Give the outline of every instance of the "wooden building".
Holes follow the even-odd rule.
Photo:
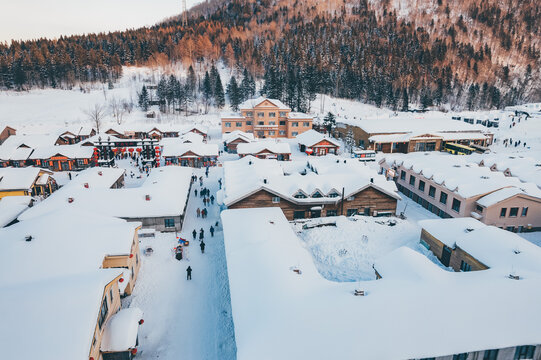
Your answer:
[[[31,167],[21,168],[15,168],[9,167],[7,168],[0,168],[0,198],[7,196],[47,196],[54,192],[58,187],[51,171],[44,169]]]
[[[65,131],[59,135],[57,141],[56,139],[55,145],[71,145],[76,144],[91,137],[96,135],[96,130],[90,127],[81,127],[78,129],[73,129]]]
[[[39,148],[35,149],[28,159],[36,166],[45,167],[54,171],[79,171],[94,166],[93,159],[93,148],[76,144],[77,145],[61,145]]]
[[[297,136],[296,138],[299,145],[299,150],[313,156],[323,156],[329,154],[337,154],[340,147],[339,143],[335,140],[320,133],[314,130],[310,130]]]
[[[5,126],[5,127],[0,133],[0,145],[8,138],[13,135],[16,135],[16,129],[13,128],[9,126]]]
[[[218,144],[192,143],[185,143],[178,139],[171,139],[171,141],[164,142],[162,139],[163,151],[162,155],[165,159],[166,165],[176,165],[196,168],[200,168],[210,166],[216,166],[218,157]]]
[[[249,133],[238,130],[233,131],[222,135],[222,140],[223,138],[225,150],[229,153],[237,153],[237,146],[240,144],[244,144],[249,143],[254,141],[253,133]]]
[[[253,156],[257,158],[264,159],[275,159],[281,161],[289,161],[291,157],[291,150],[289,144],[280,142],[272,141],[255,141],[257,142],[243,143],[239,143],[236,149],[237,154],[241,157],[249,156]]]

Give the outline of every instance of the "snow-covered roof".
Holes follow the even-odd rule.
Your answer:
[[[143,313],[139,308],[134,307],[120,310],[110,318],[105,327],[100,348],[101,352],[114,352],[125,351],[136,347],[139,322],[142,319]]]
[[[305,113],[299,112],[291,112],[288,114],[288,118],[291,119],[311,120],[313,119],[313,116],[310,115]]]
[[[8,167],[6,168],[0,168],[0,190],[4,191],[9,190],[28,190],[32,187],[34,183],[38,178],[41,173],[53,174],[51,172],[44,169],[34,167],[16,168]]]
[[[79,172],[72,172],[72,179],[67,184],[63,186],[61,190],[64,191],[68,189],[77,189],[84,188],[87,183],[89,188],[109,189],[125,174],[125,170],[121,168],[97,167],[91,167],[93,168],[88,168]]]
[[[241,139],[245,140],[246,142],[250,142],[254,140],[254,136],[253,133],[249,133],[238,130],[234,130],[233,132],[227,133],[222,134],[222,140],[226,142],[228,144],[233,141],[240,138]]]
[[[193,170],[187,167],[173,166],[168,166],[153,169],[141,187],[130,188],[112,189],[104,187],[97,187],[90,184],[88,188],[84,187],[84,183],[67,184],[40,203],[34,206],[20,216],[18,220],[25,220],[46,214],[57,209],[70,208],[77,208],[106,215],[130,219],[171,216],[178,216],[184,214],[184,208],[189,192]],[[150,200],[146,200],[146,195],[150,195]],[[70,198],[74,199],[71,203],[67,202]]]
[[[266,150],[268,152],[276,154],[291,154],[291,151],[289,143],[273,141],[271,140],[269,141],[258,141],[246,143],[239,143],[237,147],[237,153],[240,155],[257,154],[261,152]]]
[[[516,187],[507,187],[493,192],[477,200],[477,204],[478,204],[484,207],[488,207],[510,198],[517,195],[522,194],[527,195],[526,192]]]
[[[254,108],[258,105],[267,100],[268,101],[272,103],[276,107],[281,110],[289,110],[291,109],[279,100],[275,99],[270,99],[261,96],[257,98],[249,99],[245,101],[239,105],[239,109],[244,110],[250,110]]]
[[[421,280],[431,278],[435,280],[439,277],[445,276],[445,271],[432,262],[425,256],[407,247],[401,247],[376,260],[375,264],[373,266],[380,276],[384,278],[390,277],[397,278],[401,278],[408,281],[416,279]]]
[[[494,170],[503,172],[504,171],[509,170],[512,176],[517,177],[524,182],[532,182],[537,184],[537,186],[541,188],[541,160],[538,159],[532,156],[526,156],[518,154],[473,154],[468,157],[473,159],[472,161],[479,163],[483,162],[483,165]]]
[[[532,196],[541,198],[541,191],[534,183],[524,183],[515,177],[506,177],[503,173],[490,171],[490,168],[480,166],[467,156],[459,156],[443,153],[436,152],[429,153],[416,152],[407,154],[386,154],[381,163],[385,162],[389,166],[402,166],[407,169],[411,169],[420,176],[433,181],[438,184],[445,186],[449,191],[454,192],[465,198],[485,195],[506,187],[515,187]]]
[[[541,277],[535,277],[513,280],[494,270],[461,273],[447,272],[428,264],[419,257],[399,260],[397,255],[390,263],[387,275],[376,281],[338,283],[324,279],[315,267],[312,257],[301,240],[297,237],[279,208],[226,210],[222,212],[222,218],[237,354],[237,359],[373,359],[390,360],[434,357],[481,350],[541,343],[541,330],[538,325],[541,320]],[[410,264],[418,268],[407,271],[416,274],[429,271],[433,274],[408,277],[401,271]],[[445,326],[440,326],[434,321],[448,310],[453,315],[445,317]],[[364,290],[367,296],[353,296],[354,289]],[[411,251],[398,251],[401,257],[411,257]],[[323,346],[314,346],[314,341],[321,341]],[[291,269],[301,269],[300,275]]]
[[[327,166],[328,171],[323,171],[319,174],[306,167],[292,169],[288,166],[289,171],[287,176],[280,161],[261,159],[250,156],[246,156],[238,161],[229,161],[224,163],[224,187],[222,191],[224,204],[228,206],[262,189],[266,190],[289,201],[297,203],[335,203],[340,200],[343,187],[346,198],[368,187],[372,187],[395,198],[400,199],[394,182],[386,180],[382,175],[378,175],[376,171],[358,162],[351,161],[351,166],[345,166],[329,159]],[[294,198],[299,193],[303,194],[307,198]],[[311,197],[318,192],[322,197]],[[356,169],[352,171],[356,164]]]
[[[325,140],[339,147],[338,141],[325,135],[318,132],[312,129],[309,130],[304,132],[296,136],[296,139],[298,143],[307,147],[311,147],[324,140]]]
[[[30,196],[4,196],[0,201],[0,228],[4,227],[16,219],[23,212],[27,209],[31,203],[32,199]]]
[[[57,155],[64,156],[70,159],[88,159],[92,157],[93,153],[93,148],[88,146],[82,146],[78,144],[72,145],[63,145],[49,146],[36,148],[29,158],[30,159],[47,159]]]
[[[204,142],[204,138],[203,135],[200,134],[195,132],[188,132],[180,136],[180,138],[182,141],[183,142],[200,143]],[[167,139],[172,139],[170,138],[164,138]]]
[[[183,139],[175,138],[168,138],[167,141],[162,141],[161,143],[163,146],[162,156],[167,157],[179,157],[189,152],[196,154],[191,157],[199,157],[218,156],[218,144],[208,144],[200,142],[198,143],[186,143],[181,140]],[[186,156],[190,158],[190,155]]]
[[[429,133],[425,132],[417,133],[412,132],[408,133],[401,133],[381,134],[370,136],[369,141],[376,143],[401,142],[406,142],[412,139],[424,139],[428,140],[433,139],[441,139],[444,141],[469,140],[477,140],[481,139],[483,140],[489,137],[480,132],[433,132]]]
[[[37,359],[52,360],[57,359],[88,360],[105,286],[121,274],[119,269],[97,269],[90,272],[54,278],[46,281],[38,281],[27,283],[17,283],[10,286],[0,286],[0,315],[2,319],[2,325],[0,329],[0,344],[2,348],[2,357],[9,359]]]
[[[224,112],[220,113],[220,118],[223,119],[244,119],[244,117],[241,113],[237,112]]]
[[[459,121],[453,120],[445,116],[434,116],[430,113],[420,115],[420,114],[401,113],[397,117],[364,119],[348,122],[351,124],[359,127],[369,134],[402,133],[413,133],[454,132],[459,131],[470,132],[477,132],[487,130],[480,125],[474,125]]]
[[[142,224],[137,222],[128,222],[118,218],[102,215],[98,212],[92,213],[67,206],[63,208],[51,211],[43,215],[19,222],[11,226],[0,229],[0,243],[2,243],[2,252],[0,252],[0,285],[13,285],[18,283],[52,278],[65,275],[82,273],[101,268],[106,255],[129,255],[137,228]],[[28,236],[32,237],[30,241],[25,241]]]
[[[485,227],[486,225],[475,219],[470,217],[464,217],[462,218],[440,219],[431,219],[419,221],[419,225],[429,233],[447,246],[453,248],[455,247],[456,241],[471,231]]]

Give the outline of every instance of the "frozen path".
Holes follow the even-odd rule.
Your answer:
[[[144,312],[145,322],[140,331],[138,359],[184,359],[191,360],[206,359],[236,359],[236,353],[227,272],[221,223],[212,238],[208,229],[219,220],[220,209],[216,204],[208,206],[208,219],[196,218],[196,208],[203,208],[202,198],[194,196],[193,189],[200,190],[199,181],[193,185],[182,232],[180,236],[190,241],[190,246],[185,249],[184,259],[178,262],[171,251],[176,244],[175,234],[157,233],[155,238],[141,238],[141,251],[151,245],[154,251],[152,255],[143,257],[143,264],[138,281],[132,296],[126,299],[126,303],[131,302],[131,306],[139,306]],[[204,179],[203,187],[209,188],[215,197],[218,189],[218,180],[223,172],[221,168],[210,169],[209,179],[205,178],[204,170],[195,170],[198,176],[202,175]],[[194,228],[198,231],[204,229],[206,246],[205,254],[201,254],[198,240],[193,241],[192,232]],[[190,265],[193,270],[191,282],[186,280],[186,269]]]

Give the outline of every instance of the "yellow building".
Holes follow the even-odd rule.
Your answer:
[[[7,196],[25,196],[29,195],[34,196],[38,195],[47,196],[56,190],[57,186],[56,182],[51,171],[44,169],[32,167],[22,168],[16,168],[8,167],[6,168],[0,168],[0,198]]]

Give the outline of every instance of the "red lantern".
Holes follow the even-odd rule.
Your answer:
[[[94,360],[94,357],[90,357],[89,360]]]
[[[131,154],[132,152],[133,154],[134,150],[133,148],[129,148],[128,150]]]
[[[121,152],[125,152],[126,150],[127,149],[123,148],[122,147]]]
[[[139,321],[139,325],[142,325],[144,323],[144,319],[140,319]]]
[[[141,154],[142,150],[141,148],[137,148],[136,150],[139,154],[140,152]]]
[[[160,149],[160,146],[156,146],[155,149],[158,150]]]
[[[131,350],[131,354],[134,355],[138,354],[137,353],[137,348],[135,348]]]
[[[121,278],[119,280],[120,283],[124,282],[124,280],[125,279]]]
[[[130,253],[129,258],[133,258],[133,254],[131,254]]]

